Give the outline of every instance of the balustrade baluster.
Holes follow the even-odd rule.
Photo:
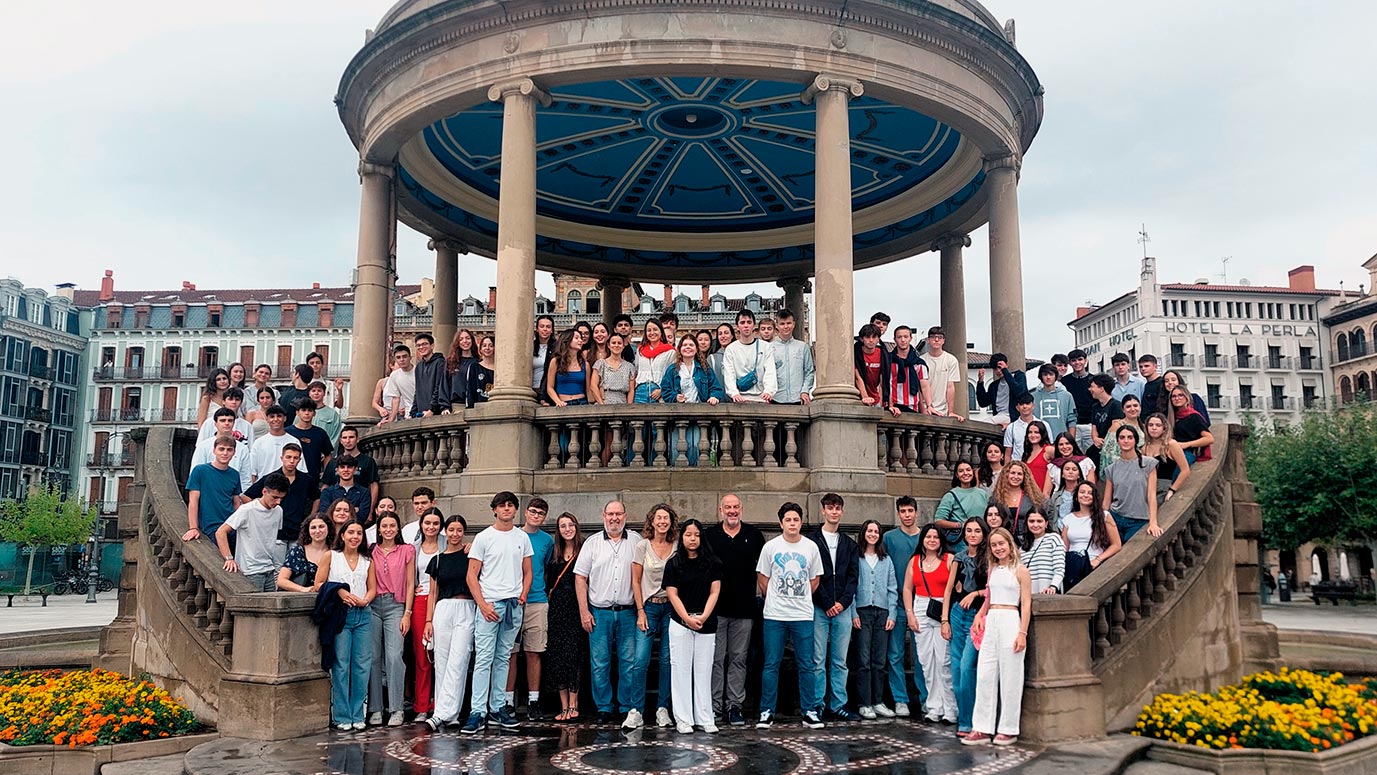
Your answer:
[[[892,472],[898,472],[903,470],[903,461],[902,442],[903,430],[898,428],[894,428],[890,430],[890,438],[889,461],[888,470]]]
[[[929,474],[934,473],[937,469],[935,458],[939,437],[935,432],[924,429],[914,429],[918,436],[917,443],[920,467],[922,473]]]
[[[581,439],[587,427],[585,423],[575,421],[571,423],[570,428],[568,450],[568,457],[565,466],[567,468],[578,469],[584,467],[581,455],[582,447]]]
[[[654,458],[652,464],[653,468],[664,468],[668,466],[667,449],[667,433],[670,425],[666,419],[652,421],[655,431],[653,451]]]
[[[786,422],[785,465],[786,468],[797,468],[801,467],[797,457],[798,447],[796,434],[800,424],[796,422]]]
[[[888,466],[888,453],[889,445],[887,439],[887,432],[885,428],[880,427],[877,432],[877,461],[879,470],[887,470]]]
[[[1186,573],[1188,569],[1185,563],[1185,552],[1183,544],[1179,537],[1171,543],[1172,568],[1175,578],[1179,580],[1184,579]]]
[[[1126,633],[1125,622],[1124,599],[1123,590],[1118,590],[1112,594],[1110,599],[1112,606],[1111,610],[1112,624],[1110,634],[1111,644],[1116,645],[1121,643]]]
[[[1142,619],[1146,619],[1151,617],[1154,604],[1153,597],[1153,585],[1152,576],[1156,568],[1156,560],[1148,566],[1145,567],[1137,578],[1139,589],[1139,596],[1140,600],[1139,607]]]
[[[467,468],[468,462],[468,458],[469,438],[468,431],[465,429],[459,431],[458,438],[458,450],[457,454],[458,472],[462,472]]]
[[[229,654],[232,647],[233,623],[234,616],[227,606],[223,609],[219,624],[219,630],[221,637],[222,647],[225,654]]]
[[[955,453],[959,443],[952,434],[944,432],[941,436],[942,440],[942,444],[938,460],[938,469],[940,473],[947,474],[951,474],[954,470],[957,460]]]
[[[667,422],[667,426],[674,429],[675,437],[674,448],[672,452],[674,456],[674,466],[678,468],[687,467],[688,463],[687,451],[688,447],[688,426],[690,421],[680,419]]]
[[[447,432],[441,431],[442,435],[437,439],[436,472],[442,476],[450,473],[451,465],[451,449],[454,436]]]
[[[742,424],[742,454],[741,465],[748,467],[758,467],[759,464],[755,457],[755,443],[754,438],[757,427],[756,421],[744,421]]]
[[[603,448],[602,442],[603,432],[602,422],[596,420],[590,423],[589,433],[588,456],[587,468],[602,468],[601,456]]]
[[[204,580],[198,575],[194,575],[194,569],[193,574],[190,578],[187,585],[186,594],[182,602],[186,614],[196,619],[204,617],[204,603],[198,604],[198,598],[204,602]],[[204,626],[204,621],[198,621],[196,626],[200,627]]]
[[[413,476],[420,476],[424,474],[426,461],[426,443],[429,437],[420,432],[416,432],[411,435],[412,445],[412,462],[411,471]]]
[[[397,471],[403,476],[411,476],[412,450],[413,445],[411,439],[410,434],[399,434],[397,438],[398,452]]]
[[[169,582],[179,602],[185,599],[185,585],[187,580],[190,575],[190,567],[183,556],[176,555],[176,564],[173,572],[169,577]]]
[[[1176,564],[1171,545],[1168,545],[1161,554],[1160,557],[1164,572],[1163,583],[1167,592],[1173,591],[1176,587],[1177,576],[1175,572]]]
[[[921,454],[919,448],[922,441],[922,432],[914,428],[902,430],[904,449],[903,469],[909,474],[918,474],[921,470]]]
[[[700,419],[693,422],[698,432],[697,451],[698,455],[697,458],[699,467],[708,467],[710,464],[709,443],[711,428],[711,422],[705,419]]]
[[[763,437],[764,447],[764,454],[762,462],[763,466],[769,468],[779,467],[777,458],[775,456],[776,451],[775,430],[779,423],[774,420],[765,420]]]
[[[1140,608],[1142,601],[1139,592],[1138,577],[1136,576],[1127,582],[1125,592],[1126,612],[1125,629],[1129,631],[1135,630],[1141,618]]]
[[[612,437],[612,445],[611,454],[609,458],[609,467],[614,468],[620,468],[624,466],[624,457],[625,451],[623,435],[623,423],[620,419],[611,421]]]
[[[717,453],[717,465],[723,468],[731,468],[736,466],[736,440],[731,437],[736,424],[733,420],[723,420],[720,425],[722,432],[722,448]]]
[[[1151,596],[1154,603],[1160,604],[1165,602],[1167,590],[1166,580],[1168,576],[1165,563],[1168,552],[1163,552],[1158,554],[1153,563],[1153,583]]]
[[[1101,604],[1097,610],[1094,625],[1093,657],[1097,659],[1105,657],[1111,645],[1109,639],[1110,627],[1108,615],[1106,610],[1107,604]]]
[[[644,436],[642,430],[646,423],[640,419],[636,419],[631,421],[632,444],[633,454],[630,465],[640,467],[646,467],[646,462],[644,458],[645,446]]]
[[[440,440],[435,437],[435,432],[433,431],[426,434],[424,442],[425,446],[421,456],[422,473],[428,476],[435,476],[435,465],[440,462],[440,453],[436,446],[436,442]]]
[[[205,616],[207,624],[205,628],[213,644],[218,644],[222,636],[219,631],[220,617],[223,609],[222,608],[220,596],[216,593],[212,591],[208,598],[207,604],[205,610]]]
[[[561,434],[563,426],[557,423],[552,423],[547,426],[547,431],[549,435],[549,440],[547,446],[547,460],[543,468],[546,470],[560,469],[561,465],[559,459],[560,455],[559,438]]]

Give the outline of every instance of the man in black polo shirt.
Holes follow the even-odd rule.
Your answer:
[[[718,620],[712,678],[714,714],[733,726],[743,726],[745,722],[742,706],[745,699],[746,668],[753,624],[760,614],[756,568],[764,543],[762,532],[742,520],[742,503],[735,494],[726,494],[721,500],[719,508],[720,522],[706,530],[705,537],[713,552],[722,564],[722,581],[716,609]]]
[[[330,460],[333,449],[329,436],[325,431],[313,424],[316,408],[316,402],[307,396],[296,401],[296,418],[294,423],[286,429],[287,434],[296,437],[302,451],[302,456],[309,474],[318,482],[325,464]]]
[[[282,510],[282,520],[274,550],[274,556],[279,568],[285,560],[288,546],[299,537],[301,525],[308,515],[314,513],[320,494],[316,480],[308,474],[297,469],[302,455],[301,447],[294,443],[288,443],[282,447],[281,458],[282,466],[279,472],[287,479],[289,486],[279,505]],[[261,497],[266,475],[258,479],[245,493],[250,498]]]

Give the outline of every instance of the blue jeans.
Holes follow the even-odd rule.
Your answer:
[[[814,648],[815,692],[819,711],[825,701],[829,710],[836,711],[845,707],[848,701],[847,692],[848,671],[847,660],[853,626],[854,607],[849,606],[835,617],[829,617],[820,609],[814,608],[813,631]]]
[[[949,648],[953,686],[958,708],[958,731],[967,732],[972,730],[973,711],[975,702],[978,652],[970,638],[970,629],[977,611],[965,609],[955,604],[955,597],[949,613],[951,632]]]
[[[762,713],[776,711],[780,665],[782,660],[786,637],[793,648],[797,667],[799,688],[799,705],[804,712],[816,709],[819,701],[817,694],[817,679],[811,674],[815,671],[813,624],[808,621],[783,621],[763,619],[764,664],[762,678],[760,708]]]
[[[668,629],[671,607],[668,602],[663,603],[645,602],[645,608],[648,630],[644,632],[637,630],[634,676],[632,690],[633,707],[640,708],[645,707],[648,673],[653,642],[658,638],[660,642],[656,708],[669,708],[671,693],[671,671]]]
[[[496,611],[499,620],[491,623],[479,612],[475,618],[474,633],[474,667],[472,680],[471,713],[480,713],[486,708],[492,712],[500,711],[505,706],[505,690],[510,664],[510,657],[523,619],[524,609],[516,598],[490,601]]]
[[[636,612],[633,606],[615,612],[590,606],[595,623],[589,642],[592,694],[599,713],[626,712],[639,707],[633,692],[637,644]],[[615,652],[618,670],[616,705],[612,704],[611,661]]]
[[[910,632],[907,628],[907,615],[900,606],[895,609],[894,616],[896,627],[888,633],[890,637],[888,654],[889,668],[889,686],[895,703],[909,703],[908,682],[905,669],[905,652],[913,648],[914,642]],[[926,686],[915,653],[914,658],[913,684],[920,704],[926,700]]]
[[[1149,524],[1149,520],[1130,517],[1118,514],[1111,511],[1111,513],[1118,529],[1123,543],[1127,543],[1130,539]]]
[[[333,721],[338,724],[364,723],[365,707],[372,659],[371,614],[368,607],[353,607],[346,610],[344,626],[334,641],[335,659],[331,669],[331,705]]]

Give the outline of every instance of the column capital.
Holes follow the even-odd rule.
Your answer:
[[[820,74],[805,89],[800,97],[804,104],[811,104],[819,93],[833,90],[845,92],[850,99],[862,96],[864,89],[860,81],[836,75]]]
[[[941,236],[936,239],[931,249],[934,251],[941,251],[951,247],[970,247],[972,243],[970,236],[966,234],[949,233]]]
[[[361,180],[366,176],[379,175],[388,178],[389,180],[393,178],[395,174],[395,168],[390,164],[383,164],[364,160],[360,160],[358,167],[358,173]]]
[[[460,240],[451,238],[441,238],[428,240],[427,249],[435,251],[447,250],[458,254],[465,254],[469,253],[469,248],[467,244]]]
[[[542,106],[547,107],[552,103],[550,96],[531,79],[523,77],[495,83],[488,91],[488,97],[490,101],[503,102],[509,97],[513,95],[533,96]]]
[[[812,289],[811,284],[807,278],[794,276],[781,279],[776,282],[776,286],[787,291],[791,286],[795,286],[801,289],[803,293],[811,292]]]
[[[631,283],[628,279],[622,278],[609,278],[600,278],[596,286],[599,291],[607,291],[613,289],[620,291],[624,291],[630,288]]]
[[[1017,174],[1021,168],[1021,154],[1011,151],[1001,151],[983,156],[983,166],[986,173],[999,169],[1011,169]]]

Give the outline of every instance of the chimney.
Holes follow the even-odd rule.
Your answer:
[[[1293,269],[1288,272],[1288,285],[1291,290],[1300,291],[1316,291],[1316,286],[1313,265],[1302,265]]]
[[[489,288],[487,308],[488,311],[495,311],[497,304],[497,290],[496,286],[490,286]]]
[[[669,284],[665,284],[663,290],[663,299],[666,310],[673,308],[673,286]]]
[[[106,269],[101,284],[101,289],[99,299],[101,301],[110,301],[115,298],[114,289],[113,270]]]
[[[60,283],[56,285],[56,296],[70,300],[74,300],[75,284],[71,283]]]
[[[705,284],[701,286],[701,304],[704,309],[707,309],[710,305],[710,286]]]
[[[319,282],[313,282],[312,285],[312,289],[315,290],[319,290],[321,286]]]
[[[1094,307],[1088,306],[1079,306],[1076,310],[1076,319],[1081,318],[1093,311]]]
[[[196,291],[196,286],[192,283],[184,280],[182,283],[182,291]]]

